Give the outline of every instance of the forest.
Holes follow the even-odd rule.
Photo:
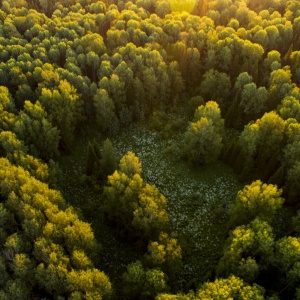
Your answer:
[[[300,0],[291,0],[0,0],[0,300],[98,300],[102,299],[181,300],[213,299],[260,300],[300,299],[300,12]]]

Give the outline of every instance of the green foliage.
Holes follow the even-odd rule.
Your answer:
[[[5,290],[9,295],[13,291],[20,294],[25,299],[38,297],[43,293],[49,293],[58,297],[64,295],[71,295],[75,292],[84,295],[90,295],[99,299],[106,298],[111,292],[111,285],[106,275],[101,271],[94,269],[87,256],[92,250],[95,244],[94,237],[90,225],[80,220],[71,207],[67,208],[61,195],[58,191],[49,189],[47,185],[30,176],[23,168],[14,166],[6,158],[1,158],[0,183],[1,196],[4,200],[0,210],[3,221],[8,224],[1,227],[1,242],[3,246],[2,255],[5,266],[10,268],[14,271],[11,275],[11,280],[7,279],[3,284]],[[81,265],[83,269],[78,265],[78,252],[81,256]],[[74,252],[74,257],[71,261],[68,255]]]
[[[279,183],[289,204],[295,211],[299,196],[299,94],[300,7],[298,1],[255,0],[251,1],[233,1],[229,0],[186,2],[158,0],[116,1],[68,0],[6,0],[0,3],[0,136],[1,180],[0,238],[1,244],[0,271],[0,299],[101,299],[109,296],[111,288],[104,274],[94,268],[85,248],[94,248],[93,235],[88,225],[79,220],[72,209],[67,209],[61,196],[37,180],[53,185],[61,180],[68,183],[64,190],[72,203],[81,203],[83,214],[87,211],[86,198],[94,202],[91,222],[101,227],[103,204],[108,218],[129,239],[139,240],[144,247],[150,242],[149,259],[169,274],[177,264],[169,262],[174,251],[179,261],[179,248],[171,235],[163,239],[162,231],[170,228],[165,197],[141,178],[141,166],[138,158],[130,152],[123,158],[117,171],[116,153],[108,140],[102,146],[92,139],[101,131],[101,141],[137,121],[144,121],[152,115],[153,127],[160,130],[163,145],[175,160],[184,156],[194,165],[200,165],[207,174],[219,167],[218,162],[208,170],[204,164],[216,161],[224,143],[226,147],[224,155],[242,178]],[[225,187],[219,178],[214,179],[218,185],[210,197],[202,182],[184,184],[178,183],[170,163],[168,171],[150,173],[147,166],[143,174],[146,180],[171,196],[169,206],[181,205],[174,215],[182,217],[172,222],[171,227],[182,227],[186,206],[190,220],[201,210],[194,234],[183,251],[192,257],[196,251],[192,245],[196,244],[198,253],[208,253],[206,236],[211,243],[208,264],[204,254],[195,271],[203,279],[214,263],[222,238],[215,244],[214,234],[219,237],[225,233],[216,225],[212,230],[211,221],[212,210],[220,217],[218,223],[225,222],[230,199],[228,191],[217,197]],[[281,214],[282,198],[274,186],[255,182],[240,193],[230,215],[232,224],[243,224],[257,217],[269,221]],[[225,298],[258,299],[262,296],[255,287],[246,287],[236,278],[231,278],[239,287],[233,291],[227,278],[216,282],[200,295],[159,295],[161,299]],[[74,163],[64,178],[60,178],[56,160],[61,152],[71,153],[84,134],[91,142],[88,146],[86,172],[94,187],[79,185],[75,178],[84,172],[85,166]],[[277,262],[275,275],[265,284],[268,290],[270,285],[284,298],[292,299],[298,279],[298,260],[287,269]],[[151,271],[143,267],[146,282],[132,298],[152,298],[165,290],[160,270]],[[251,282],[261,268],[257,255],[245,255],[239,262],[238,274]],[[280,243],[277,260],[283,264],[288,254],[283,253],[297,243],[293,240]],[[172,278],[171,286],[188,290],[191,285],[185,268],[181,280]],[[245,127],[239,139],[227,138],[221,115],[225,116],[226,126],[241,130]],[[100,189],[109,174],[104,200],[96,201],[95,191]],[[183,121],[196,110],[194,122],[186,129]],[[177,167],[181,174],[187,175],[186,162],[179,162]],[[152,159],[155,146],[149,143],[145,148]],[[136,140],[129,147],[120,153],[132,150],[140,141]],[[181,190],[174,197],[168,189]],[[273,270],[264,269],[266,279]],[[224,196],[229,201],[215,204]],[[62,163],[75,157],[61,157]],[[74,182],[78,184],[75,189],[68,189]],[[279,274],[282,267],[288,275]],[[203,233],[203,228],[211,228],[209,232]],[[80,156],[87,158],[83,150]],[[156,165],[157,156],[151,162]],[[116,298],[124,297],[117,292]],[[192,285],[199,284],[195,278]]]
[[[191,292],[187,295],[177,294],[178,295],[162,294],[159,295],[154,299],[159,300],[203,300],[232,299],[253,300],[251,299],[259,300],[263,300],[265,291],[261,286],[255,284],[251,286],[247,284],[241,279],[233,275],[225,279],[217,279],[213,282],[207,282],[203,284],[200,288],[195,294]]]
[[[1,114],[3,111],[8,111],[12,112],[14,109],[14,104],[11,96],[7,87],[3,86],[0,86],[0,110]]]
[[[231,84],[229,76],[225,73],[221,73],[215,70],[212,69],[208,71],[203,75],[203,81],[201,82],[200,89],[200,94],[206,101],[211,100],[215,101],[219,104],[222,109],[227,108],[227,103],[230,92],[231,86]]]
[[[266,104],[268,95],[267,91],[265,87],[261,87],[257,88],[256,84],[252,83],[251,83],[244,85],[241,95],[241,99],[240,106],[243,112],[246,116],[246,121],[254,120],[261,116],[262,114],[266,109]]]
[[[194,97],[193,97],[188,101],[187,106],[189,116],[193,116],[195,113],[195,111],[199,106],[204,105],[205,105],[204,99],[200,96],[196,96]]]
[[[299,265],[300,255],[300,243],[299,238],[293,237],[284,237],[276,242],[276,249],[275,254],[277,263],[283,272],[285,272],[287,279],[291,281],[295,287],[295,283],[298,283],[300,278],[299,274],[299,269],[300,263]]]
[[[105,206],[105,210],[108,215],[108,219],[112,222],[123,228],[134,237],[138,237],[145,240],[156,239],[161,231],[166,229],[169,221],[169,216],[166,210],[167,199],[154,187],[144,183],[140,175],[141,171],[141,164],[133,152],[129,152],[121,158],[119,166],[119,171],[115,171],[112,175],[108,176],[108,180],[107,185],[104,189],[104,194],[106,199]]]
[[[94,148],[98,147],[98,145],[96,141],[94,139],[93,143],[89,142],[88,144],[87,151],[87,156],[86,169],[85,171],[88,176],[95,174],[95,172],[99,171],[101,167],[100,164],[100,158],[96,149]]]
[[[231,275],[228,279],[218,279],[214,282],[210,283],[205,283],[197,293],[196,298],[205,300],[212,299],[238,299],[249,300],[247,299],[264,300],[264,289],[257,285],[250,286],[246,284],[240,278]]]
[[[284,199],[280,197],[283,190],[278,189],[276,185],[262,183],[259,179],[249,185],[246,185],[242,190],[238,192],[235,202],[230,211],[230,226],[234,227],[234,226],[248,223],[257,217],[261,220],[271,222],[274,217],[277,210],[281,208],[284,201]]]
[[[123,275],[123,285],[124,293],[127,297],[134,298],[138,297],[140,299],[152,299],[158,294],[167,291],[168,287],[166,283],[166,276],[161,270],[157,269],[145,269],[140,261],[131,264],[127,267],[127,271]]]
[[[221,151],[222,147],[222,138],[216,129],[212,121],[203,116],[199,121],[191,123],[189,128],[186,132],[184,138],[184,153],[190,163],[198,165],[207,164],[216,161]]]
[[[197,121],[204,117],[212,121],[216,130],[219,134],[223,134],[224,126],[224,121],[221,117],[221,112],[217,103],[213,101],[209,101],[204,105],[202,105],[197,108],[194,114],[194,121]]]
[[[25,146],[23,141],[18,139],[15,133],[14,133],[10,131],[3,131],[1,132],[0,132],[1,152],[6,155],[7,154],[12,153],[15,151],[21,151],[26,153],[28,150],[29,149]]]
[[[279,153],[283,145],[285,134],[284,136],[286,125],[284,120],[274,112],[265,113],[261,119],[257,119],[255,123],[250,123],[246,125],[241,135],[240,136],[239,141],[242,151],[249,162],[245,164],[244,168],[247,169],[252,163],[260,170],[266,171],[266,169],[270,168],[269,164],[274,156]]]
[[[59,83],[58,89],[51,90],[46,88],[42,88],[42,93],[39,100],[44,107],[48,114],[49,118],[54,126],[56,126],[60,131],[62,141],[65,147],[70,147],[74,139],[74,135],[76,127],[82,118],[82,102],[79,95],[77,94],[75,88],[65,80]]]
[[[192,164],[200,165],[210,163],[217,159],[221,151],[223,145],[222,142],[222,137],[224,130],[224,121],[221,117],[221,112],[217,103],[213,101],[209,101],[204,105],[206,106],[202,105],[197,108],[194,115],[194,122],[191,123],[189,129],[186,131],[184,139],[184,146],[183,150],[184,154],[188,159],[188,161]]]
[[[286,120],[290,118],[294,118],[295,119],[299,122],[300,118],[300,107],[299,100],[292,96],[288,96],[283,99],[281,107],[279,108],[279,112],[281,117]]]
[[[134,207],[132,225],[136,232],[141,232],[141,236],[143,236],[147,239],[156,238],[161,230],[166,230],[169,220],[169,215],[166,209],[167,200],[156,188],[148,184],[147,184],[140,190],[138,202],[138,207]]]
[[[272,109],[276,108],[276,107],[281,101],[284,97],[288,95],[292,88],[291,79],[291,73],[289,67],[286,67],[288,68],[275,70],[271,73],[270,77],[269,90],[269,107]]]
[[[167,233],[161,232],[159,236],[158,242],[150,242],[148,246],[148,252],[145,256],[145,261],[152,267],[160,267],[164,272],[170,276],[180,269],[182,262],[182,251],[176,239],[169,237]]]
[[[83,270],[77,271],[73,270],[68,274],[67,279],[67,284],[69,285],[72,292],[70,297],[74,296],[79,297],[80,294],[81,298],[90,299],[105,299],[110,297],[111,291],[111,284],[105,274],[97,269],[89,269],[87,270]]]
[[[142,170],[141,168],[141,164],[139,161],[139,159],[133,152],[129,151],[128,153],[121,158],[119,165],[120,172],[124,173],[125,174],[130,177],[131,176],[132,176],[135,174],[141,175]]]
[[[111,142],[109,139],[106,139],[103,144],[103,146],[101,150],[101,160],[100,158],[101,167],[103,171],[105,177],[112,174],[117,168],[117,164],[118,158],[116,151]]]
[[[104,182],[107,178],[107,176],[112,174],[117,168],[117,155],[115,150],[110,140],[106,139],[103,143],[102,148],[99,146],[98,142],[94,139],[93,141],[88,143],[87,154],[86,168],[85,173],[92,178],[96,185],[97,181]]]
[[[287,173],[286,182],[286,188],[288,192],[290,200],[293,202],[297,202],[300,191],[298,181],[299,183],[300,169],[300,162],[298,161],[290,167]]]
[[[34,105],[30,101],[25,101],[24,110],[19,113],[19,118],[16,122],[15,127],[15,132],[17,133],[21,140],[23,140],[28,147],[31,154],[42,158],[48,160],[57,156],[58,154],[58,147],[60,139],[59,131],[49,122],[47,118],[47,114],[44,109],[38,100]]]
[[[253,282],[257,277],[260,271],[267,269],[274,259],[274,235],[271,226],[266,222],[256,219],[249,224],[237,227],[232,231],[226,245],[223,256],[220,260],[217,270],[218,276],[228,276],[232,273],[248,282]]]
[[[113,122],[116,117],[115,112],[115,106],[113,101],[109,96],[106,90],[104,89],[98,89],[96,93],[93,98],[94,106],[96,110],[96,120],[97,124],[100,128],[103,131],[107,130],[111,127]]]

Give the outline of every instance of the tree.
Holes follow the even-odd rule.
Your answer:
[[[268,80],[266,80],[270,78],[271,71],[272,72],[282,68],[281,59],[281,55],[278,51],[274,50],[272,50],[267,53],[267,57],[264,60],[263,65],[264,69],[262,81],[263,84],[266,85],[268,84]]]
[[[298,198],[300,194],[300,188],[298,182],[299,182],[300,174],[300,161],[297,161],[288,169],[286,179],[286,185],[285,185],[288,192],[289,200],[290,201],[296,203],[298,202]],[[295,154],[295,152],[293,155],[293,159]]]
[[[112,125],[113,121],[116,119],[115,110],[115,106],[113,101],[109,96],[106,90],[104,89],[98,89],[96,93],[93,98],[94,108],[95,106],[96,112],[96,121],[101,130],[104,131],[108,130]]]
[[[222,138],[216,129],[212,121],[203,116],[199,121],[191,123],[189,128],[186,132],[184,138],[184,147],[183,151],[188,160],[192,164],[196,164],[198,165],[207,164],[217,160],[222,148]]]
[[[145,97],[145,106],[149,112],[150,111],[153,110],[156,106],[158,102],[159,97],[158,92],[158,81],[156,76],[155,75],[155,71],[153,67],[151,67],[143,70],[142,79]]]
[[[292,72],[293,82],[296,82],[299,86],[300,82],[300,73],[299,69],[300,65],[300,51],[293,51],[291,54],[290,58],[291,62],[290,64]]]
[[[200,53],[198,49],[194,47],[195,48],[188,48],[187,51],[187,68],[188,72],[186,75],[187,80],[186,81],[186,86],[191,89],[195,89],[199,83],[200,79],[201,66]]]
[[[80,295],[87,298],[92,297],[99,299],[108,298],[111,293],[111,285],[107,276],[99,270],[94,268],[90,263],[84,264],[84,261],[89,261],[88,254],[90,254],[95,244],[94,237],[90,225],[80,220],[72,207],[67,207],[59,191],[49,189],[48,185],[32,177],[21,167],[14,166],[5,158],[0,158],[0,180],[1,202],[0,208],[1,220],[0,236],[3,247],[0,262],[4,262],[6,268],[10,268],[10,279],[6,283],[3,289],[11,299],[20,293],[19,299],[31,299],[40,298],[47,293],[58,297],[68,297],[72,298],[74,294]],[[78,256],[78,250],[81,254],[81,269],[73,255]],[[5,278],[5,273],[0,277]],[[4,220],[6,224],[1,224]]]
[[[135,261],[137,262],[131,264],[127,266],[127,271],[123,275],[123,284],[124,294],[131,298],[147,299],[155,297],[158,294],[167,291],[168,287],[166,283],[166,276],[161,270],[157,269],[145,269],[140,261]]]
[[[112,74],[110,79],[108,81],[108,88],[109,96],[112,98],[117,112],[119,112],[124,108],[126,101],[125,86],[125,82],[121,79],[120,79],[118,75],[114,74]],[[101,87],[101,79],[100,82],[99,86]]]
[[[242,190],[238,192],[235,203],[232,207],[230,213],[230,222],[231,226],[234,226],[248,223],[257,217],[261,220],[271,222],[277,210],[280,209],[284,201],[284,199],[280,197],[283,190],[278,190],[276,185],[269,184],[265,184],[258,180],[246,186]]]
[[[100,67],[100,59],[98,55],[95,52],[91,51],[86,54],[86,66],[89,68],[86,70],[90,70],[89,74],[88,75],[90,79],[94,82],[98,81],[97,80],[97,72]]]
[[[111,223],[115,224],[119,227],[124,227],[128,232],[133,218],[132,213],[133,209],[136,205],[139,193],[143,185],[143,181],[141,177],[137,174],[131,179],[124,173],[118,172],[120,171],[115,171],[112,175],[108,176],[107,184],[104,188],[104,193],[105,199],[104,208],[108,219]]]
[[[156,240],[158,238],[160,231],[166,230],[169,220],[169,216],[166,207],[167,200],[155,187],[144,183],[140,175],[141,171],[141,164],[133,152],[129,152],[121,158],[118,170],[108,177],[107,184],[104,189],[105,203],[105,211],[110,222],[117,225],[126,235],[144,242],[150,239]]]
[[[258,219],[256,219],[247,225],[236,227],[230,234],[225,247],[224,253],[218,264],[217,271],[218,276],[228,276],[232,274],[241,278],[250,283],[254,281],[262,270],[266,270],[270,264],[274,262],[274,236],[272,228],[269,224]]]
[[[100,162],[100,155],[99,157],[100,152],[98,149],[98,144],[94,139],[93,142],[89,142],[88,144],[87,151],[87,155],[86,172],[85,170],[86,175],[91,176],[97,174],[95,173],[99,173],[101,167]]]
[[[208,71],[203,75],[203,79],[200,85],[200,94],[206,101],[211,100],[215,101],[220,105],[221,109],[228,108],[228,106],[227,102],[229,97],[231,86],[230,78],[227,74],[218,72],[218,71],[212,69]]]
[[[245,85],[244,86],[241,94],[241,98],[240,107],[241,107],[244,114],[246,115],[245,122],[246,123],[251,120],[254,120],[260,117],[266,109],[266,105],[268,96],[268,93],[265,87],[259,87],[258,89],[255,83],[250,83]]]
[[[81,119],[82,121],[82,101],[80,97],[77,93],[75,88],[66,80],[61,80],[57,89],[52,90],[45,88],[42,89],[42,93],[39,100],[45,109],[52,124],[57,127],[60,131],[61,135],[61,140],[64,147],[69,148],[74,140],[75,134],[75,130]]]
[[[292,118],[296,119],[299,123],[300,119],[300,105],[299,100],[292,96],[288,96],[283,99],[282,103],[279,107],[279,113],[282,118],[286,120],[290,118]]]
[[[101,35],[96,33],[89,33],[85,35],[80,39],[74,41],[74,46],[76,46],[80,44],[82,45],[84,49],[86,54],[90,53],[88,52],[93,52],[100,57],[103,54],[106,52],[106,48]]]
[[[133,212],[133,217],[132,224],[134,228],[136,233],[139,233],[139,235],[148,240],[151,239],[157,239],[160,232],[166,230],[169,220],[169,215],[166,209],[167,200],[156,188],[148,184],[146,184],[141,190],[139,194],[138,205]]]
[[[15,125],[15,131],[21,139],[25,142],[29,149],[30,153],[34,155],[44,159],[48,161],[50,159],[59,156],[58,148],[60,137],[59,131],[55,126],[54,128],[48,118],[47,114],[42,106],[39,101],[34,104],[26,100],[24,106],[24,110],[19,113],[19,117]]]
[[[179,96],[184,89],[184,83],[181,74],[179,70],[179,66],[177,62],[171,62],[168,68],[168,74],[170,81],[170,97],[171,103],[174,103],[174,99]]]
[[[25,99],[26,100],[30,100],[33,104],[34,103],[36,99],[36,95],[29,85],[28,84],[24,84],[20,86],[19,86],[15,96],[16,107],[21,110],[23,108]]]
[[[67,276],[67,284],[69,285],[72,292],[71,294],[71,298],[74,297],[74,299],[86,298],[87,299],[103,299],[110,298],[111,292],[111,284],[109,280],[105,274],[97,269],[93,269],[83,270],[76,271],[78,270],[72,270]]]
[[[254,82],[256,82],[257,75],[258,71],[258,63],[262,58],[264,53],[264,49],[261,45],[254,43],[250,42],[247,38],[244,42],[242,51],[242,55],[244,60],[244,67],[243,65],[244,70],[248,72],[254,78]]]
[[[200,119],[204,117],[212,121],[216,131],[220,134],[223,134],[224,128],[224,121],[221,117],[221,111],[218,104],[214,101],[209,101],[204,105],[202,105],[197,108],[194,115],[194,121],[196,122],[200,120]]]
[[[300,147],[300,141],[295,140],[294,142],[287,144],[283,151],[283,159],[282,163],[283,165],[288,171],[289,172],[291,171],[291,167],[292,169],[299,160],[300,162],[300,150],[299,145]]]
[[[262,29],[261,29],[255,33],[253,37],[253,41],[256,43],[260,44],[265,49],[269,48],[268,47],[269,42],[269,38],[266,30]]]
[[[284,97],[288,95],[292,88],[291,76],[291,72],[289,68],[290,67],[286,67],[282,69],[275,70],[271,73],[269,83],[269,91],[268,108],[271,109],[275,109],[280,102],[284,99]]]
[[[1,152],[3,152],[4,156],[10,153],[14,153],[14,151],[22,151],[26,153],[27,153],[28,149],[24,144],[24,142],[23,141],[18,139],[15,133],[14,133],[10,131],[1,131],[0,134],[0,138]]]
[[[164,18],[167,13],[168,15],[171,11],[169,2],[165,1],[162,1],[157,4],[156,5],[156,10],[155,8],[156,13],[160,18]]]
[[[87,154],[86,173],[88,176],[92,176],[91,180],[95,180],[95,183],[99,181],[103,182],[107,180],[107,176],[112,174],[116,170],[118,166],[117,161],[117,155],[115,150],[112,144],[108,138],[103,143],[101,148],[98,142],[94,139],[93,141],[88,143]]]
[[[215,300],[220,299],[230,299],[253,300],[264,300],[264,289],[261,287],[255,284],[252,286],[248,285],[241,279],[237,277],[232,275],[226,279],[216,279],[214,282],[204,283],[200,289],[196,294],[196,299],[206,300],[215,299]]]
[[[250,76],[247,72],[243,72],[238,75],[238,76],[235,83],[234,88],[235,91],[237,96],[240,97],[240,96],[245,85],[252,83],[253,78],[252,78],[251,74]]]
[[[300,240],[298,237],[294,237],[288,236],[290,237],[285,237],[281,239],[276,242],[275,252],[275,256],[277,265],[284,273],[284,277],[285,287],[289,287],[289,289],[294,289],[298,287],[299,282],[300,278],[299,274],[300,260]]]
[[[182,262],[182,253],[181,248],[178,244],[177,240],[173,238],[169,237],[168,233],[160,232],[158,241],[150,242],[148,246],[148,252],[145,256],[146,263],[152,267],[158,267],[162,269],[169,277],[173,275],[180,269]]]
[[[106,139],[103,144],[101,151],[101,157],[100,161],[103,174],[106,179],[108,175],[110,175],[116,170],[118,166],[117,161],[118,161],[118,157],[116,151],[111,142],[109,139]]]
[[[133,152],[129,151],[121,158],[119,165],[120,172],[124,173],[125,174],[130,177],[136,174],[138,174],[140,175],[142,171],[141,166],[141,162],[140,164],[139,159]]]
[[[256,120],[256,122],[245,126],[244,130],[240,136],[239,141],[242,150],[245,156],[248,161],[244,164],[244,168],[250,171],[251,167],[256,166],[259,170],[263,170],[269,174],[273,172],[272,164],[269,166],[271,159],[275,156],[279,154],[282,147],[284,141],[286,124],[284,120],[280,116],[274,112],[264,113],[264,116],[260,119]]]
[[[3,111],[13,112],[14,108],[14,103],[12,98],[7,87],[3,86],[0,86],[0,110],[1,114]]]

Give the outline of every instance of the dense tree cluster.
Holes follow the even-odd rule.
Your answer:
[[[137,158],[133,152],[129,152],[121,158],[118,170],[108,177],[107,185],[104,189],[105,201],[105,210],[109,222],[119,229],[123,237],[130,241],[138,241],[139,247],[144,248],[148,243],[148,251],[145,255],[143,262],[139,261],[133,263],[127,267],[127,271],[123,276],[124,293],[129,297],[135,298],[139,296],[144,299],[150,298],[161,292],[168,290],[167,280],[174,277],[175,272],[180,269],[182,256],[181,248],[176,239],[170,236],[165,232],[170,231],[169,220],[169,215],[166,209],[167,200],[156,188],[144,182],[141,176],[142,170],[138,157]]]
[[[261,1],[231,0],[198,1],[156,0],[83,0],[2,0],[0,6],[0,299],[105,299],[113,295],[111,283],[106,275],[93,265],[92,255],[99,255],[90,225],[81,220],[72,207],[67,205],[56,188],[60,172],[57,161],[59,156],[71,153],[78,139],[88,136],[84,183],[92,182],[91,188],[99,193],[98,205],[103,208],[107,221],[125,242],[133,242],[143,254],[140,259],[128,265],[121,279],[123,297],[129,299],[229,299],[300,298],[300,239],[300,213],[296,214],[300,195],[300,5],[298,0],[265,0]],[[143,180],[140,160],[130,151],[122,157],[118,166],[118,155],[108,137],[112,137],[134,122],[147,120],[166,137],[177,135],[166,152],[199,168],[220,158],[231,166],[246,184],[238,194],[228,214],[228,238],[221,258],[210,278],[212,282],[198,283],[199,287],[188,294],[185,286],[176,296],[171,294],[184,254],[170,224],[166,198],[158,189]],[[278,236],[273,228],[278,213],[285,204],[294,210],[293,229]],[[169,112],[176,114],[177,122],[168,116]]]
[[[49,189],[47,185],[31,176],[27,171],[10,163],[7,158],[1,158],[0,182],[1,194],[1,202],[0,206],[1,222],[0,234],[1,242],[1,255],[0,259],[1,271],[1,299],[40,299],[44,297],[58,299],[65,296],[71,299],[100,299],[109,297],[111,293],[111,283],[105,274],[94,267],[88,255],[96,245],[90,225],[80,220],[72,208],[67,207],[59,191]]]

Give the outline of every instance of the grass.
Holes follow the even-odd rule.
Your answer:
[[[121,158],[128,151],[133,151],[142,161],[143,177],[145,181],[155,186],[167,197],[172,229],[178,238],[183,250],[183,267],[176,283],[176,290],[187,290],[195,287],[200,282],[208,279],[221,254],[226,236],[226,213],[229,207],[233,203],[236,193],[241,187],[232,170],[220,162],[208,166],[193,168],[181,161],[175,162],[167,159],[164,155],[164,150],[171,142],[162,138],[158,133],[146,130],[138,126],[133,126],[128,130],[124,131],[112,140],[114,146]],[[68,203],[81,209],[86,220],[91,223],[96,238],[100,243],[102,247],[99,267],[109,275],[116,287],[120,285],[121,275],[126,269],[126,265],[141,257],[141,253],[137,253],[133,247],[118,240],[113,230],[104,223],[101,205],[101,192],[81,183],[80,178],[84,173],[86,160],[87,138],[83,138],[78,142],[71,155],[61,157],[60,162],[62,174],[59,187]]]

